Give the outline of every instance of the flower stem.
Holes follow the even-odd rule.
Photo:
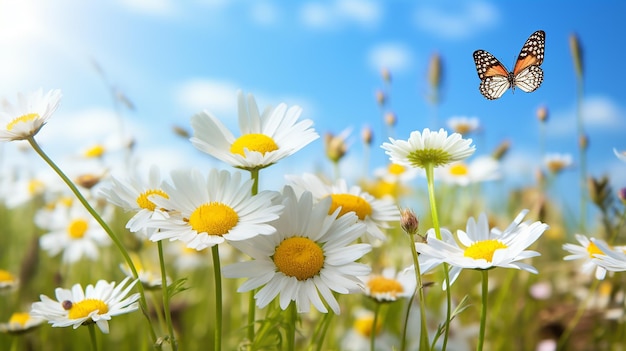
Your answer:
[[[108,225],[89,203],[84,197],[75,185],[56,164],[52,161],[35,140],[34,137],[29,137],[27,140],[35,151],[59,176],[66,184],[81,203],[86,209],[102,227],[114,243],[122,255],[133,274],[134,279],[138,279],[138,274],[135,266],[130,256],[121,241]],[[140,283],[136,285],[140,294],[140,306],[149,326],[149,330],[153,343],[156,345],[157,338],[155,333],[148,313],[146,300],[143,285]]]
[[[221,271],[219,255],[219,249],[217,244],[211,247],[212,251],[213,265],[214,270],[215,286],[215,319],[216,323],[215,328],[215,344],[214,351],[221,351],[222,318],[222,294]]]
[[[488,288],[488,270],[482,270],[482,303],[481,314],[480,327],[479,338],[477,346],[477,351],[482,351],[483,349],[485,333],[486,325],[487,312]]]
[[[98,351],[98,347],[95,329],[95,323],[90,323],[89,325],[88,323],[88,328],[90,336],[90,340],[92,345],[92,350],[94,351]]]
[[[289,317],[289,321],[287,324],[287,350],[291,351],[295,351],[295,339],[296,331],[297,313],[295,301],[291,301],[288,308]]]
[[[426,174],[428,186],[429,200],[433,226],[437,239],[442,240],[440,227],[437,210],[434,183],[434,165],[430,163],[424,166]],[[444,336],[442,347],[442,351],[445,351],[447,347],[451,315],[451,297],[449,273],[448,264],[444,262],[443,264],[444,278],[446,286],[446,316]]]
[[[600,280],[595,279],[590,287],[586,297],[584,301],[579,305],[575,315],[570,321],[564,331],[559,338],[556,350],[564,350],[567,343],[571,334],[577,325],[587,308],[591,299],[594,297],[600,283]]]
[[[318,326],[318,330],[313,334],[317,337],[311,340],[311,344],[316,343],[315,351],[321,351],[326,337],[327,332],[332,320],[335,313],[329,312],[324,314],[321,322]],[[314,349],[311,346],[310,349]]]
[[[248,321],[247,336],[251,344],[254,342],[255,336],[255,320],[256,304],[255,297],[256,289],[252,289],[249,294],[248,307]],[[251,169],[250,172],[251,178],[253,181],[253,185],[251,191],[252,196],[258,194],[259,173],[259,169]]]
[[[422,278],[419,263],[419,258],[417,252],[415,248],[415,234],[409,234],[410,241],[411,251],[413,258],[413,264],[415,268],[414,270],[416,275],[417,287],[419,293],[420,315],[421,326],[420,337],[420,350],[428,350],[429,346],[428,333],[426,321],[426,312],[424,292]],[[403,334],[402,345],[405,345],[406,331],[406,321]],[[409,304],[407,312],[407,321],[411,305]],[[400,349],[404,351],[404,346]]]
[[[376,302],[376,304],[374,312],[374,317],[371,328],[370,335],[370,349],[371,351],[375,351],[375,344],[377,333],[377,325],[381,306],[381,302]]]
[[[161,275],[161,282],[164,313],[170,339],[170,344],[173,351],[177,351],[177,343],[173,327],[169,302],[170,302],[170,295],[168,291],[167,278],[166,269],[165,265],[163,251],[162,242],[160,239],[157,243],[159,259],[160,263]]]

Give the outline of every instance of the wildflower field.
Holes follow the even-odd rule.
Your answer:
[[[96,171],[69,172],[38,142],[41,132],[55,124],[68,96],[58,89],[33,89],[2,97],[0,109],[0,146],[19,144],[18,154],[2,152],[0,161],[21,157],[47,166],[45,178],[24,166],[0,171],[0,350],[338,350],[452,350],[625,350],[626,191],[624,179],[593,176],[587,167],[589,145],[582,114],[584,64],[580,39],[573,33],[568,42],[578,96],[576,118],[577,154],[545,152],[548,107],[538,106],[534,122],[540,130],[534,178],[525,186],[509,188],[501,168],[511,146],[505,140],[495,150],[484,150],[476,140],[489,123],[466,117],[449,118],[435,128],[419,127],[409,131],[396,131],[398,117],[390,110],[392,71],[380,71],[382,86],[373,97],[379,108],[380,128],[363,127],[359,136],[337,118],[340,134],[318,129],[300,105],[285,102],[272,106],[259,105],[253,91],[236,91],[238,129],[234,131],[210,105],[188,117],[187,124],[175,130],[193,149],[220,165],[209,169],[192,164],[172,170],[157,164],[141,168],[131,140],[119,147],[125,161],[107,164],[106,147],[99,145],[86,150],[81,157],[99,162]],[[516,96],[542,88],[545,33],[540,29],[529,37],[517,60],[531,64],[508,75],[488,76],[495,64],[490,53],[480,50],[474,53],[480,87],[475,98],[494,100],[517,86]],[[435,111],[442,91],[443,58],[435,53],[428,63],[427,82]],[[323,150],[313,161],[326,165],[315,171],[286,166],[315,143]],[[357,179],[342,174],[342,165],[356,140],[364,150]],[[576,172],[578,181],[569,194],[561,194],[556,186],[564,172]],[[606,151],[626,168],[626,144],[617,139],[615,149]],[[132,108],[130,98],[110,87],[116,108]],[[267,183],[270,168],[290,170]],[[382,156],[385,164],[371,164]]]

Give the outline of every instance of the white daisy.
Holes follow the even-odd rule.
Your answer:
[[[500,176],[499,164],[497,160],[490,156],[481,156],[468,163],[462,161],[453,163],[437,169],[435,171],[435,179],[440,179],[445,182],[451,184],[455,184],[461,186],[466,186],[470,184],[499,179],[501,175]]]
[[[18,282],[18,279],[12,274],[8,271],[1,269],[0,270],[0,291],[10,289],[16,286]]]
[[[48,231],[40,239],[41,248],[53,256],[63,252],[63,262],[68,263],[72,263],[79,260],[84,256],[92,260],[99,258],[99,246],[105,246],[110,244],[110,238],[100,225],[85,209],[80,203],[74,202],[70,207],[61,204],[50,210],[40,210],[35,217],[35,222],[39,227]]]
[[[347,182],[343,179],[338,180],[332,185],[324,183],[320,178],[312,174],[305,173],[301,176],[286,175],[287,183],[293,186],[296,193],[300,194],[306,191],[310,191],[316,201],[329,197],[333,200],[328,214],[334,212],[336,208],[341,208],[339,215],[341,216],[349,212],[354,212],[357,216],[357,220],[366,224],[367,228],[366,234],[370,242],[385,241],[386,237],[383,230],[390,227],[389,222],[395,222],[400,220],[400,213],[396,204],[389,198],[385,198],[377,199],[368,193],[361,190],[359,186],[354,186],[348,187]]]
[[[450,118],[446,122],[447,126],[452,130],[457,133],[464,135],[474,132],[478,130],[480,126],[479,120],[477,117],[455,116]]]
[[[513,268],[524,270],[533,273],[537,273],[536,269],[532,266],[518,261],[541,255],[537,252],[525,249],[531,245],[549,228],[547,224],[538,221],[531,223],[529,221],[521,222],[529,210],[523,210],[509,226],[502,232],[495,228],[490,230],[487,217],[483,212],[476,222],[472,216],[467,220],[466,231],[457,230],[457,238],[464,247],[459,246],[456,242],[452,242],[448,239],[440,240],[430,230],[426,243],[415,243],[416,249],[421,255],[419,260],[426,259],[440,262],[446,262],[452,266],[450,272],[450,283],[454,282],[462,269],[489,269],[494,267]],[[445,234],[442,229],[442,239]]]
[[[395,301],[399,298],[409,298],[415,293],[416,284],[415,274],[406,270],[396,273],[395,269],[387,268],[382,271],[382,274],[370,274],[369,276],[362,278],[365,288],[365,295],[374,299],[379,302],[388,302]]]
[[[166,214],[166,219],[153,219],[148,226],[160,229],[150,236],[150,240],[155,241],[166,239],[171,241],[180,240],[186,243],[188,247],[199,250],[228,241],[245,240],[257,235],[266,235],[274,233],[275,229],[268,222],[276,219],[282,209],[282,205],[272,205],[272,199],[278,194],[274,192],[264,191],[252,197],[251,192],[253,182],[252,178],[242,183],[240,173],[232,174],[225,170],[219,171],[212,169],[206,178],[196,170],[189,171],[181,170],[171,172],[171,184],[165,182],[162,187],[169,198],[153,195],[148,198],[160,207],[174,210]]]
[[[341,347],[341,351],[356,351],[369,350],[371,341],[371,333],[375,331],[375,350],[390,350],[399,349],[399,340],[395,336],[383,329],[383,323],[382,318],[377,319],[376,328],[373,327],[374,323],[374,313],[363,309],[359,309],[354,314],[354,321],[351,329],[347,331],[342,338]]]
[[[13,334],[18,334],[26,332],[35,328],[42,324],[44,321],[43,319],[34,317],[28,312],[16,312],[12,314],[7,323],[0,323],[0,332],[8,333]]]
[[[612,248],[605,242],[601,240],[593,238],[590,238],[591,242],[599,249],[600,253],[594,254],[593,263],[611,272],[619,272],[626,271],[626,247],[622,246],[617,246]]]
[[[595,278],[602,281],[606,275],[606,269],[596,263],[594,260],[597,254],[604,254],[595,243],[591,241],[585,236],[576,233],[575,237],[580,244],[578,245],[569,243],[563,244],[563,249],[573,254],[564,257],[563,260],[583,260],[584,262],[581,268],[582,273],[589,274],[595,271]],[[593,239],[599,241],[601,240],[595,239]]]
[[[132,232],[143,232],[149,236],[152,232],[148,231],[142,231],[142,229],[148,229],[147,225],[154,213],[156,206],[149,198],[153,196],[170,197],[162,189],[162,185],[160,172],[157,166],[151,166],[149,176],[147,181],[141,180],[139,176],[135,175],[125,181],[121,181],[113,177],[111,179],[111,186],[101,188],[101,193],[108,201],[121,208],[127,211],[133,211],[137,213],[127,222],[126,227]]]
[[[105,334],[109,332],[108,321],[114,316],[138,310],[137,300],[140,298],[138,293],[126,297],[137,281],[133,281],[125,287],[130,279],[126,278],[116,286],[115,282],[108,283],[104,280],[99,280],[95,286],[89,284],[84,291],[80,284],[75,284],[71,290],[59,288],[55,290],[56,302],[45,295],[40,295],[41,301],[32,304],[31,316],[46,320],[54,327],[64,327],[71,326],[75,329],[84,324],[96,323],[100,330]]]
[[[543,161],[546,168],[549,172],[553,174],[557,174],[564,170],[572,167],[573,163],[573,158],[571,154],[551,153],[547,153],[544,157]]]
[[[626,162],[626,152],[625,150],[621,151],[619,151],[615,148],[613,148],[614,153],[619,160]]]
[[[435,167],[439,167],[453,162],[460,161],[472,155],[475,150],[475,146],[470,146],[472,139],[463,139],[461,134],[455,132],[449,136],[447,131],[441,129],[437,132],[432,132],[427,128],[421,133],[418,131],[413,131],[407,141],[399,140],[389,139],[391,143],[383,143],[381,146],[392,162],[402,165],[421,168],[426,168],[429,164]]]
[[[297,121],[303,109],[297,106],[288,107],[283,102],[274,109],[268,107],[261,116],[253,95],[249,94],[247,106],[242,92],[238,91],[239,123],[242,135],[237,138],[215,117],[208,112],[204,111],[193,116],[190,122],[195,134],[190,140],[196,148],[234,167],[249,170],[265,168],[296,152],[320,136],[312,128],[313,122],[308,119]]]
[[[40,89],[29,94],[18,93],[18,102],[14,105],[4,98],[2,101],[2,107],[0,110],[0,127],[0,141],[7,141],[22,140],[35,136],[51,116],[57,108],[61,98],[61,94],[60,90],[50,90],[44,95],[43,91]]]
[[[327,306],[336,314],[340,314],[340,307],[333,293],[346,294],[363,284],[358,277],[368,275],[371,269],[363,264],[354,262],[371,250],[370,244],[352,244],[365,230],[365,225],[357,222],[354,214],[350,213],[339,217],[339,209],[328,215],[331,199],[327,198],[314,205],[311,192],[305,192],[299,199],[291,187],[286,186],[283,192],[283,204],[285,209],[280,218],[272,222],[277,230],[275,234],[267,236],[259,236],[243,241],[231,242],[232,245],[250,256],[253,260],[229,265],[223,268],[224,276],[231,278],[250,278],[238,288],[238,292],[244,292],[260,288],[255,295],[258,307],[263,308],[278,296],[281,309],[286,309],[293,300],[298,312],[309,312],[311,303],[319,312],[328,313]]]

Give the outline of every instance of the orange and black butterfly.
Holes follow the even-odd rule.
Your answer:
[[[542,29],[535,32],[527,39],[520,52],[512,71],[508,71],[507,69],[498,59],[488,52],[483,50],[476,50],[473,55],[478,75],[481,80],[479,87],[480,93],[488,99],[492,100],[497,99],[503,95],[506,90],[510,88],[514,91],[516,86],[525,92],[533,92],[540,86],[543,81],[543,71],[540,67],[544,59],[545,43],[545,33]]]

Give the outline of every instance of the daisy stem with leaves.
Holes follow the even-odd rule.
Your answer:
[[[35,140],[33,136],[26,138],[26,139],[35,151],[59,176],[66,184],[81,203],[86,209],[96,220],[102,227],[112,240],[124,258],[132,272],[134,279],[138,279],[138,274],[135,266],[130,256],[121,241],[108,225],[89,203],[81,193],[76,186],[58,166],[52,161]],[[157,338],[147,311],[147,305],[144,290],[142,284],[137,284],[138,289],[140,296],[140,304],[142,312],[148,322],[150,335],[153,342],[156,345]],[[157,345],[156,347],[160,349]]]
[[[173,351],[177,351],[178,347],[173,327],[169,302],[170,302],[170,292],[168,288],[166,271],[164,258],[163,251],[163,247],[162,240],[158,240],[157,245],[160,265],[161,275],[161,283],[162,291],[163,307],[170,340],[170,344]]]
[[[295,300],[291,302],[288,308],[289,320],[287,324],[287,350],[291,351],[295,351],[295,339],[296,331],[297,315],[298,317]]]
[[[428,186],[429,200],[433,226],[437,239],[441,240],[442,239],[436,203],[434,183],[434,164],[430,162],[424,165],[424,167],[426,174]],[[449,329],[451,316],[451,296],[448,264],[444,262],[443,264],[444,278],[446,286],[446,316],[444,336],[442,350],[446,350],[449,333]]]

